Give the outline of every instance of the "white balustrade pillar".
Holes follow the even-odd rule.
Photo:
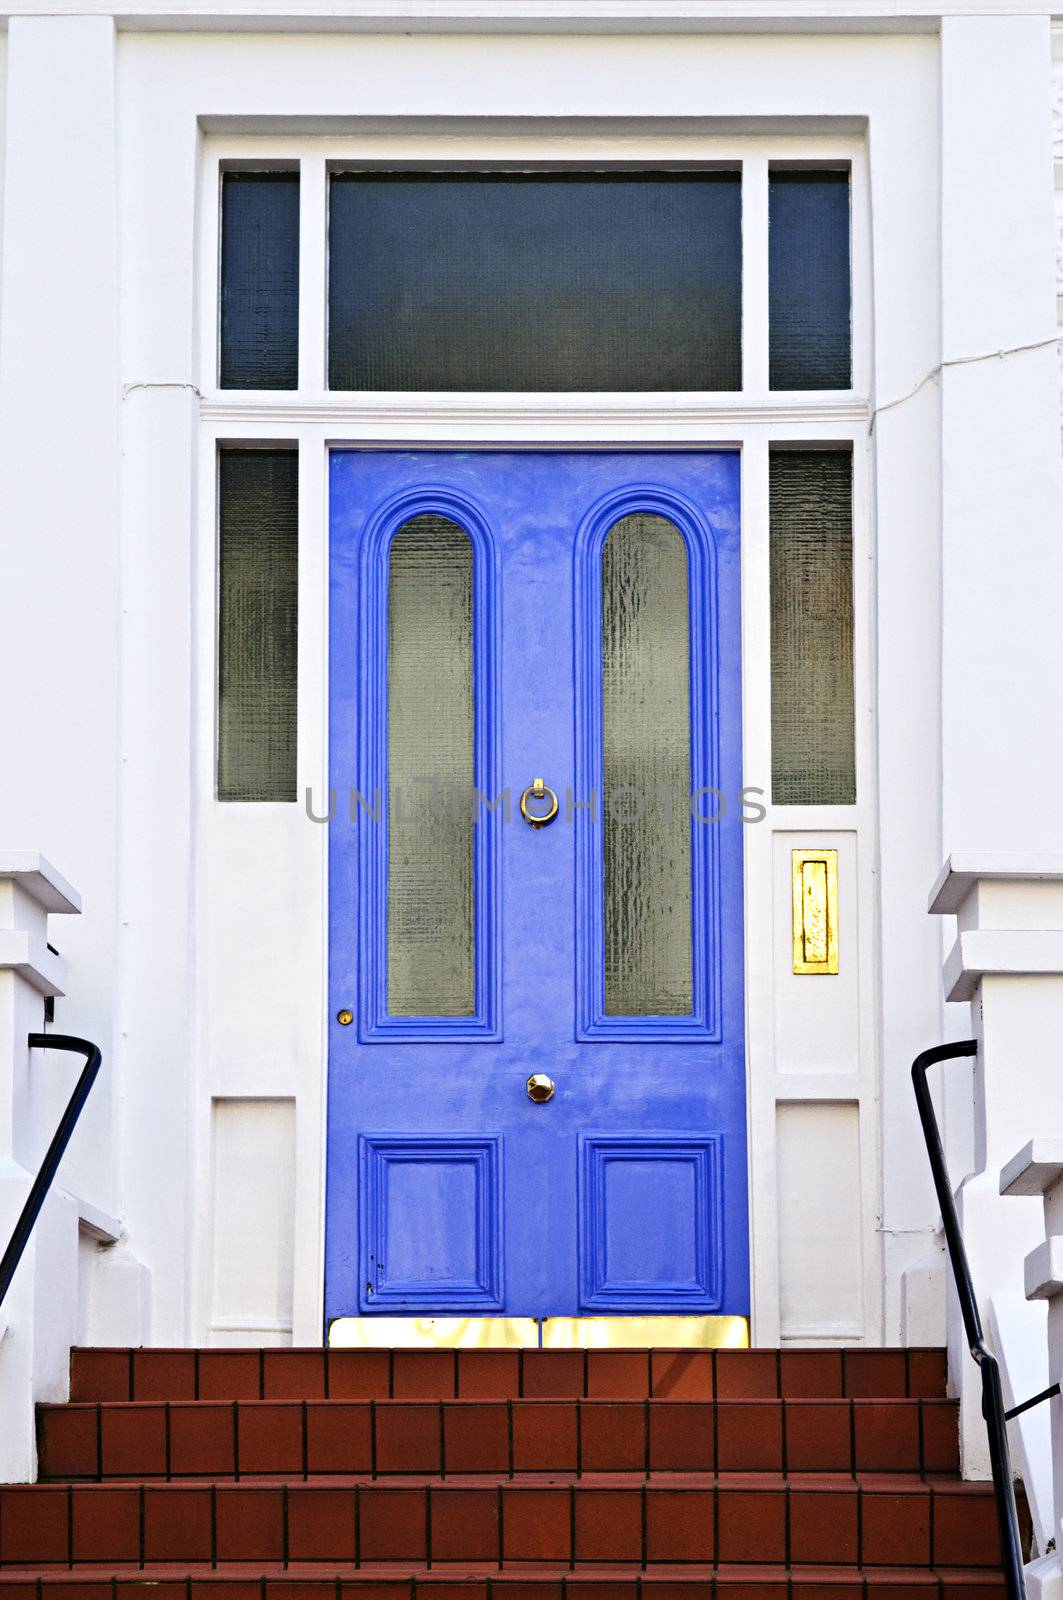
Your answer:
[[[0,1252],[6,1246],[71,1088],[70,1058],[27,1049],[27,1035],[44,1030],[44,998],[64,994],[64,964],[49,946],[48,914],[80,912],[79,896],[42,857],[32,852],[0,852]],[[47,1203],[0,1312],[0,1481],[29,1481],[35,1474],[34,1406],[38,1399],[64,1394],[69,1345],[76,1339],[78,1207],[58,1188]],[[66,1281],[67,1293],[52,1292]]]
[[[1027,1255],[1024,1266],[1025,1289],[1028,1300],[1047,1302],[1047,1361],[1042,1388],[1063,1378],[1063,1123],[1053,1134],[1039,1118],[1036,1126],[1047,1131],[1036,1134],[1004,1167],[1000,1176],[1000,1194],[1024,1198],[1034,1197],[1042,1200],[1045,1238]],[[1063,1595],[1063,1574],[1058,1553],[1063,1549],[1063,1401],[1058,1397],[1042,1403],[1040,1417],[1050,1441],[1052,1496],[1051,1524],[1047,1534],[1055,1541],[1055,1553],[1040,1566],[1037,1576],[1040,1595]]]
[[[964,1073],[974,1107],[975,1170],[958,1185],[957,1203],[983,1320],[1005,1366],[1006,1384],[1019,1401],[1036,1388],[1043,1374],[1043,1310],[1025,1301],[1024,1260],[1043,1240],[1043,1215],[1039,1197],[1005,1198],[1000,1195],[1000,1171],[1037,1129],[1063,1128],[1063,856],[981,855],[952,855],[931,894],[930,912],[956,917],[956,937],[945,963],[945,999],[972,1003],[972,1026],[980,1048],[973,1067],[961,1060],[934,1070],[957,1082]],[[967,1476],[989,1476],[979,1374],[969,1356],[954,1297],[949,1316],[950,1372],[960,1394],[962,1465]]]

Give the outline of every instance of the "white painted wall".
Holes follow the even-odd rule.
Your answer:
[[[118,1133],[107,1193],[153,1275],[153,1337],[162,1343],[228,1336],[236,1308],[219,1295],[213,1213],[220,1102],[248,1139],[277,1137],[276,1105],[291,1107],[292,1255],[289,1320],[249,1307],[248,1340],[320,1338],[325,835],[294,806],[220,806],[212,799],[213,451],[217,438],[297,440],[301,452],[300,787],[324,787],[326,450],[327,441],[728,442],[744,448],[745,781],[768,783],[766,466],[772,439],[851,440],[856,477],[859,806],[780,809],[747,835],[748,982],[756,1338],[897,1340],[912,1327],[901,1286],[923,1305],[936,1215],[916,1128],[906,1065],[943,1024],[939,934],[925,915],[925,892],[942,859],[942,823],[973,840],[990,822],[1009,838],[1028,826],[1007,778],[1012,769],[1043,799],[1057,775],[1042,730],[1059,724],[1045,666],[1056,666],[1054,487],[1044,440],[1059,429],[1053,351],[937,371],[941,363],[1051,333],[1051,195],[1047,21],[1020,15],[924,22],[847,32],[867,6],[821,0],[815,32],[744,31],[738,3],[651,7],[675,31],[537,32],[366,31],[364,5],[321,32],[228,31],[242,7],[213,0],[211,28],[140,29],[133,6],[117,35],[108,16],[16,17],[10,25],[0,309],[0,484],[6,527],[17,529],[2,637],[22,693],[5,698],[2,749],[17,751],[25,777],[0,798],[0,837],[49,843],[85,891],[84,929],[72,947],[80,1028],[105,1039],[115,1092],[95,1137]],[[678,160],[731,151],[747,162],[746,391],[740,399],[374,397],[336,405],[323,389],[321,214],[327,157]],[[763,222],[768,158],[844,151],[854,159],[855,390],[832,398],[767,395],[763,255],[749,248]],[[301,159],[303,167],[303,356],[299,393],[261,400],[212,390],[217,161],[242,154]],[[789,847],[836,844],[843,856],[844,970],[818,1034],[801,981],[788,976]],[[859,1187],[852,1277],[808,1302],[801,1242],[780,1234],[779,1213],[812,1178],[801,1148],[809,1137],[837,1151]],[[960,1160],[969,1148],[969,1095],[950,1101],[949,1145]],[[1038,673],[1034,697],[1010,672]]]

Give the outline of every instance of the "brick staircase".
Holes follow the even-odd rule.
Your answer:
[[[957,1478],[957,1411],[945,1394],[945,1357],[939,1351],[304,1351],[78,1350],[72,1356],[72,1402],[39,1408],[40,1482],[0,1489],[0,1600],[367,1600],[996,1600],[1002,1593],[991,1489]]]

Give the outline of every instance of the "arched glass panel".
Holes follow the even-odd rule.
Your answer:
[[[388,612],[388,787],[387,974],[388,1012],[398,1016],[469,1016],[475,1011],[475,990],[472,795],[474,776],[473,652],[473,553],[469,538],[457,523],[436,514],[416,516],[397,531],[390,546]]]
[[[693,1010],[689,600],[687,552],[681,533],[666,517],[641,512],[619,520],[606,538],[602,559],[602,686],[605,1011],[612,1016],[689,1015]]]

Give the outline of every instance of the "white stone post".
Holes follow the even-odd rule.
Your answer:
[[[945,999],[971,1002],[979,1052],[968,1084],[974,1093],[975,1171],[959,1184],[957,1204],[983,1318],[1001,1360],[1010,1397],[1020,1401],[1043,1384],[1044,1312],[1025,1301],[1024,1260],[1044,1239],[1040,1199],[1000,1196],[1000,1170],[1038,1129],[1063,1129],[1063,856],[956,855],[946,865],[931,896],[932,913],[956,916],[956,937],[945,963]],[[962,1463],[967,1476],[988,1476],[988,1454],[980,1404],[980,1379],[968,1354],[955,1304],[949,1320],[950,1370],[961,1399]],[[966,1062],[936,1069],[946,1074],[968,1073]],[[1045,1486],[1029,1484],[1030,1492],[1048,1500]]]
[[[1025,1262],[1025,1291],[1029,1300],[1047,1302],[1047,1363],[1042,1372],[1043,1382],[1034,1394],[1063,1378],[1063,1124],[1057,1133],[1039,1133],[1005,1165],[1000,1178],[1001,1195],[1042,1198],[1045,1238],[1028,1255]],[[1055,1542],[1055,1551],[1038,1564],[1037,1585],[1042,1597],[1063,1595],[1063,1574],[1059,1553],[1063,1546],[1063,1403],[1058,1396],[1039,1407],[1050,1442],[1052,1498],[1049,1537]]]
[[[43,858],[29,851],[0,854],[0,1252],[5,1248],[71,1087],[70,1058],[27,1049],[27,1036],[44,1028],[44,997],[63,995],[63,962],[49,947],[48,914],[80,912],[78,895]],[[36,1473],[34,1410],[37,1399],[65,1394],[67,1365],[77,1329],[78,1206],[58,1187],[46,1204],[0,1312],[0,1481],[30,1481]]]

